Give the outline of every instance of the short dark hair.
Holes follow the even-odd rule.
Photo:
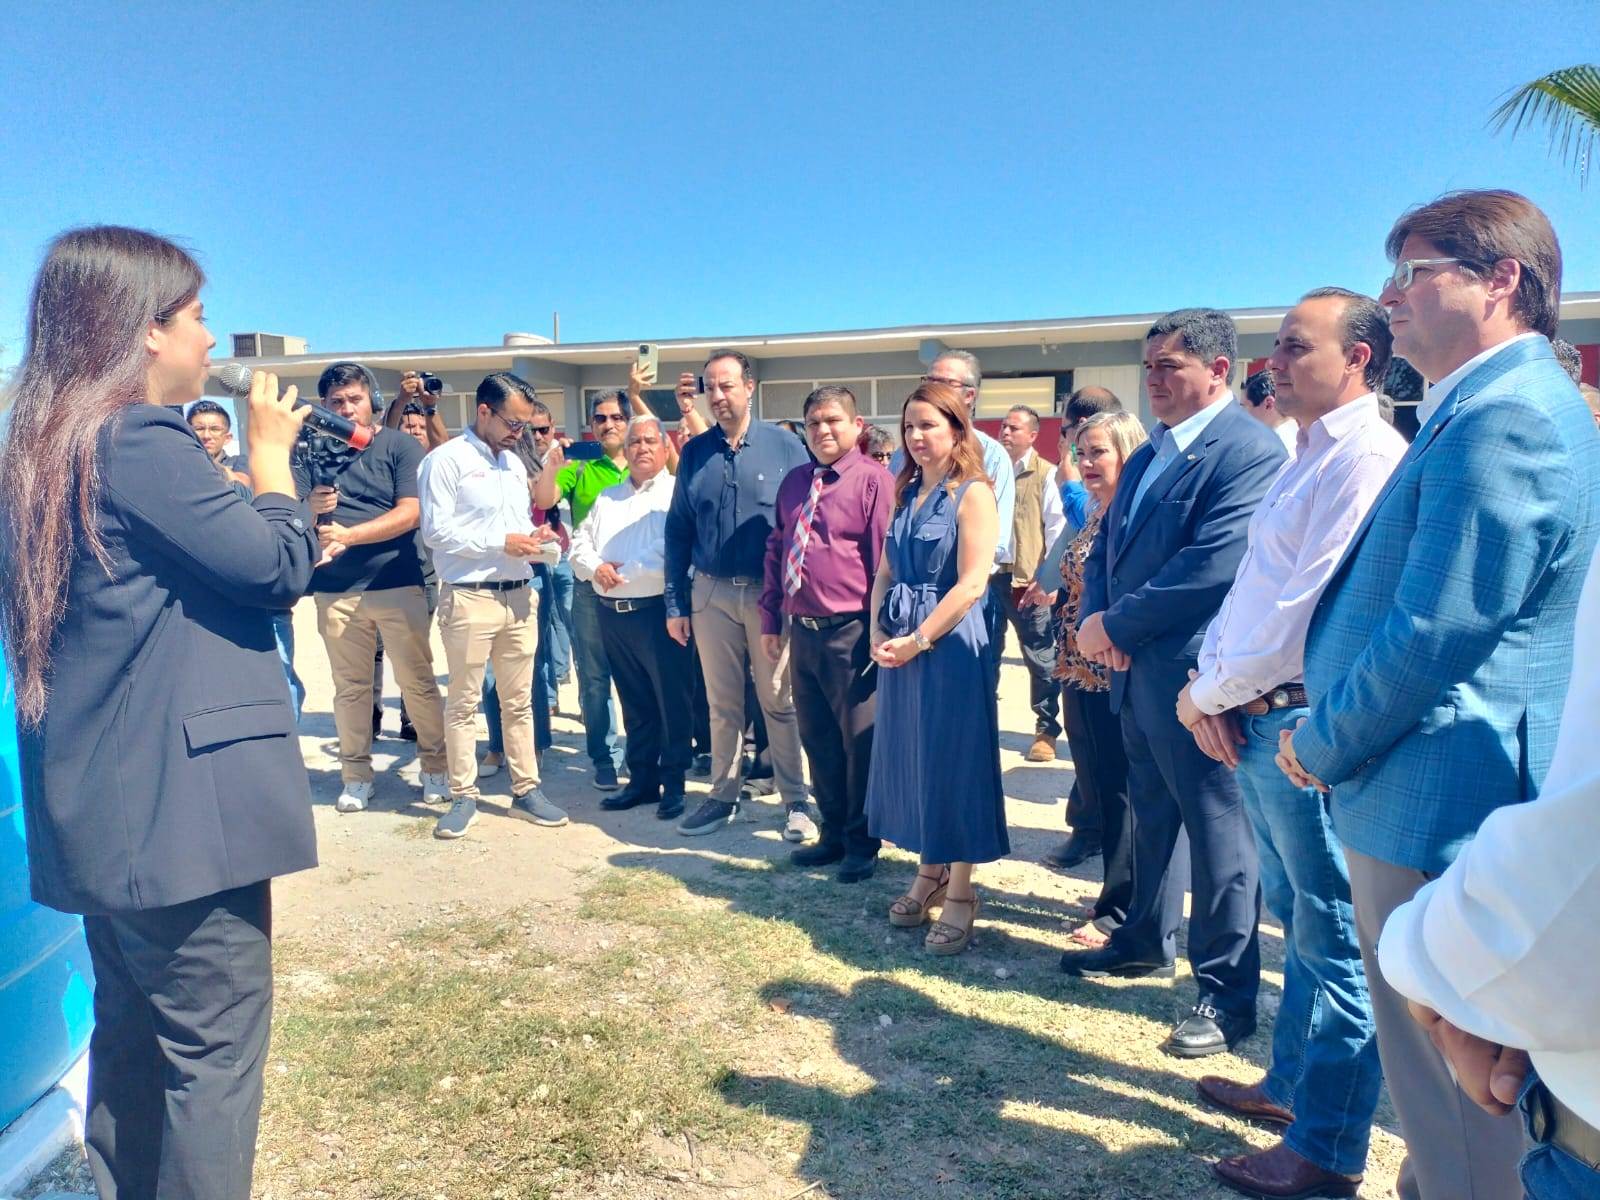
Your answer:
[[[186,414],[186,420],[192,424],[194,417],[201,415],[216,415],[222,418],[226,427],[231,429],[231,419],[226,409],[215,401],[208,399],[201,399],[193,403]]]
[[[1564,339],[1554,338],[1551,343],[1555,356],[1563,369],[1576,385],[1582,383],[1582,358],[1576,346]]]
[[[1259,408],[1270,398],[1275,397],[1275,382],[1270,370],[1262,369],[1248,376],[1243,387],[1244,396],[1252,407]]]
[[[401,410],[400,415],[402,419],[409,416],[420,416],[427,417],[427,412],[421,405],[413,401],[408,401]]]
[[[1512,305],[1513,311],[1529,329],[1553,338],[1557,329],[1562,271],[1562,257],[1558,239],[1546,215],[1527,198],[1509,190],[1457,190],[1403,213],[1389,233],[1385,245],[1389,260],[1398,261],[1406,238],[1413,236],[1423,239],[1479,277],[1487,277],[1496,262],[1507,258],[1518,262],[1523,271]]]
[[[1345,301],[1342,317],[1342,350],[1347,353],[1361,342],[1368,346],[1371,356],[1364,370],[1364,384],[1375,391],[1386,379],[1392,354],[1393,338],[1387,310],[1372,298],[1344,288],[1329,286],[1306,292],[1301,301],[1334,297]]]
[[[1123,412],[1123,405],[1117,396],[1109,389],[1095,385],[1087,385],[1074,391],[1068,398],[1063,409],[1064,422],[1075,425],[1100,412]]]
[[[619,389],[607,389],[594,395],[589,403],[588,412],[588,421],[592,424],[598,408],[602,403],[615,402],[623,416],[628,416],[628,406],[625,393]]]
[[[813,408],[827,403],[837,403],[843,408],[847,416],[854,418],[858,415],[857,401],[854,394],[847,386],[830,384],[818,387],[807,396],[802,409],[802,417],[808,417]]]
[[[712,363],[722,359],[731,359],[737,362],[740,366],[745,383],[755,383],[755,375],[750,359],[743,353],[737,350],[729,348],[721,348],[714,351],[707,357],[701,371],[706,370]]]
[[[535,402],[537,398],[533,387],[520,377],[510,372],[495,372],[486,376],[476,388],[475,403],[486,405],[497,414],[503,407],[506,401],[514,395],[519,395],[530,402]]]
[[[1026,416],[1032,432],[1037,434],[1040,428],[1040,417],[1037,411],[1027,405],[1019,404],[1011,407],[1007,410],[1007,414],[1020,413]]]
[[[368,396],[376,405],[382,401],[372,373],[364,365],[351,361],[342,361],[331,364],[319,376],[317,387],[319,398],[325,399],[331,391],[358,382],[367,390]]]
[[[1152,324],[1144,340],[1176,334],[1180,334],[1183,350],[1209,365],[1218,357],[1226,357],[1231,367],[1238,359],[1236,324],[1227,313],[1212,308],[1186,308],[1167,313]]]

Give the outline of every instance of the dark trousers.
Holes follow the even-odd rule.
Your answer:
[[[1113,948],[1139,960],[1174,959],[1186,888],[1192,879],[1193,902],[1186,946],[1201,1000],[1231,1015],[1253,1014],[1258,990],[1260,965],[1257,932],[1260,904],[1257,851],[1238,783],[1228,768],[1203,754],[1175,716],[1174,701],[1185,680],[1186,661],[1177,661],[1172,672],[1134,663],[1120,711],[1124,745],[1127,752],[1133,835],[1133,897],[1126,922],[1113,935]]]
[[[611,677],[619,695],[626,732],[625,759],[632,786],[643,788],[663,787],[680,793],[691,756],[692,722],[692,649],[679,644],[667,634],[664,605],[659,597],[641,602],[643,607],[621,613],[598,600],[598,626]]]
[[[694,755],[711,755],[710,719],[704,677],[697,653],[690,653],[692,668],[692,746]]]
[[[1093,910],[1096,925],[1107,935],[1125,922],[1133,893],[1132,823],[1129,819],[1128,766],[1120,718],[1110,710],[1109,692],[1089,692],[1066,684],[1062,688],[1062,713],[1075,773],[1075,791],[1079,798],[1080,816],[1072,822],[1075,831],[1098,833],[1102,844],[1103,884]]]
[[[269,880],[175,906],[110,916],[86,916],[84,928],[96,977],[85,1144],[100,1200],[249,1200],[272,1006]]]
[[[990,680],[991,690],[998,697],[1001,662],[1003,651],[1005,624],[1005,608],[997,599],[993,580],[1001,576],[998,572],[991,576],[991,584],[979,602],[982,607],[982,616],[988,636],[988,662],[991,676]]]
[[[868,835],[865,801],[874,730],[877,669],[870,659],[869,626],[864,616],[831,628],[814,630],[795,620],[790,627],[790,672],[801,745],[805,752],[821,822],[819,842],[841,846],[849,856],[871,858],[877,854],[881,843]]]
[[[1030,680],[1030,705],[1035,717],[1035,733],[1055,738],[1062,733],[1062,725],[1059,716],[1061,685],[1055,678],[1056,646],[1050,605],[1042,604],[1024,608],[1016,605],[1017,593],[1010,571],[1000,571],[990,577],[991,602],[1001,618],[992,648],[996,664],[996,687],[998,687],[998,664],[1004,652],[1005,631],[1008,624],[1015,632]]]

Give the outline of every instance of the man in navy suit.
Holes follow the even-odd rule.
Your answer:
[[[1231,585],[1246,544],[1248,521],[1286,455],[1280,438],[1240,409],[1227,382],[1237,354],[1237,332],[1230,317],[1210,308],[1170,312],[1152,326],[1143,345],[1147,393],[1158,422],[1150,442],[1131,456],[1085,569],[1079,649],[1112,669],[1111,704],[1121,716],[1128,758],[1134,834],[1134,893],[1127,919],[1104,949],[1065,952],[1060,969],[1072,975],[1172,975],[1187,874],[1194,892],[1187,949],[1200,994],[1193,1011],[1171,1034],[1163,1048],[1185,1058],[1226,1050],[1253,1032],[1259,975],[1257,851],[1237,783],[1228,767],[1206,756],[1176,718],[1172,700],[1195,668],[1205,630]]]

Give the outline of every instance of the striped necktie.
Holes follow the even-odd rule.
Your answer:
[[[811,539],[813,522],[824,480],[824,471],[819,467],[815,472],[807,498],[800,512],[785,564],[784,591],[787,596],[794,596],[801,587],[804,558]]]

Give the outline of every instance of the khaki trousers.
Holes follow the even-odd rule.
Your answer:
[[[327,648],[334,685],[334,716],[339,738],[342,782],[370,782],[373,778],[372,757],[373,664],[379,633],[406,704],[407,712],[417,733],[418,758],[423,773],[443,773],[446,766],[442,699],[435,678],[430,637],[430,619],[423,587],[418,586],[338,594],[316,593],[319,631]]]
[[[540,777],[535,749],[532,710],[533,670],[538,641],[537,620],[538,598],[531,587],[500,591],[443,585],[437,614],[449,672],[445,730],[451,796],[477,798],[477,717],[486,662],[492,661],[499,700],[505,754],[513,795],[522,795],[539,787]]]
[[[713,766],[711,780],[712,798],[733,802],[739,800],[742,741],[746,718],[744,703],[746,670],[753,672],[756,694],[766,719],[769,746],[777,787],[785,802],[804,802],[807,796],[796,715],[791,689],[788,640],[777,665],[770,662],[760,644],[759,582],[743,585],[709,576],[696,576],[692,586],[692,630],[704,678],[710,717]]]
[[[1359,945],[1374,1013],[1380,1061],[1407,1150],[1395,1188],[1401,1200],[1521,1200],[1523,1191],[1516,1168],[1525,1147],[1522,1124],[1517,1113],[1494,1117],[1479,1107],[1458,1088],[1445,1061],[1421,1026],[1411,1019],[1406,1000],[1383,980],[1375,950],[1382,928],[1392,912],[1413,897],[1430,878],[1422,872],[1374,859],[1345,847]]]

